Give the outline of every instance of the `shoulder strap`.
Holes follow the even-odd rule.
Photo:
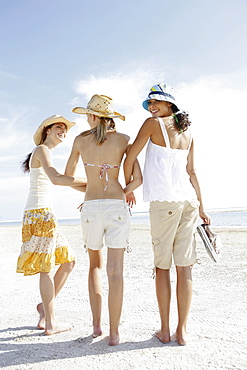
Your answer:
[[[165,142],[167,147],[170,148],[170,144],[168,134],[164,123],[162,119],[163,118],[157,117],[159,121],[160,125],[163,135]]]

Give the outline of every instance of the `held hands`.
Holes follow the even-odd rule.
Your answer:
[[[132,208],[134,204],[135,206],[136,204],[136,200],[133,192],[129,193],[126,195],[126,202],[128,205],[128,206]]]

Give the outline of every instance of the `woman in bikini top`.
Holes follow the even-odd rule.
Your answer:
[[[107,260],[107,272],[109,283],[109,301],[110,330],[109,345],[115,345],[119,343],[118,327],[121,314],[123,295],[123,262],[124,250],[128,245],[129,219],[125,201],[131,205],[135,202],[132,191],[141,184],[141,174],[138,162],[135,163],[131,183],[123,189],[118,179],[120,165],[129,148],[129,136],[117,132],[115,128],[114,117],[124,120],[123,116],[113,110],[110,98],[100,95],[95,95],[91,99],[86,108],[74,108],[73,112],[87,115],[87,120],[90,126],[89,130],[83,132],[76,138],[67,164],[65,174],[74,174],[80,156],[84,164],[87,178],[87,184],[84,204],[81,211],[82,218],[87,216],[87,207],[100,207],[101,211],[97,213],[96,220],[82,222],[82,226],[84,243],[88,246],[88,253],[90,261],[89,274],[89,293],[93,319],[93,337],[101,335],[101,304],[102,300],[100,271],[103,264],[101,247],[104,235],[108,247]],[[120,210],[124,217],[118,216],[118,222],[111,221],[110,213]]]
[[[113,118],[119,118],[124,121],[126,118],[119,113],[114,111],[112,105],[112,99],[103,95],[94,95],[88,103],[87,108],[77,107],[73,109],[73,113],[86,114],[90,129],[83,132],[76,137],[66,168],[65,174],[70,174],[74,173],[80,156],[85,167],[87,179],[87,186],[84,200],[103,199],[117,199],[126,200],[131,206],[136,203],[132,191],[141,184],[142,179],[138,161],[134,167],[132,177],[132,181],[124,190],[118,179],[120,165],[130,146],[129,143],[130,137],[116,131],[115,124]]]

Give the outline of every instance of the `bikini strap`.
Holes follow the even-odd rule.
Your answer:
[[[99,165],[92,164],[88,163],[83,163],[85,167],[86,166],[97,166],[98,168]],[[100,167],[101,167],[102,166],[100,166]]]
[[[120,168],[120,165],[116,165],[114,166],[107,164],[100,165],[87,163],[84,163],[85,166],[93,166],[101,168],[100,173],[100,179],[106,180],[105,181],[104,191],[106,191],[106,190],[108,186],[108,180],[109,182],[108,173],[108,169],[116,168]]]
[[[95,166],[101,168],[105,170],[106,169],[116,168],[120,168],[120,165],[114,165],[114,166],[107,164],[100,165],[96,164],[84,163],[85,166]]]
[[[157,117],[159,121],[160,125],[163,135],[165,143],[168,149],[169,147],[170,149],[170,144],[168,135],[164,121],[161,119],[163,118]]]

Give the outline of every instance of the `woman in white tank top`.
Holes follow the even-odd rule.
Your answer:
[[[37,147],[27,157],[22,164],[23,172],[30,172],[30,188],[24,212],[22,228],[22,246],[20,255],[17,264],[17,272],[26,275],[40,274],[40,291],[42,302],[37,305],[37,310],[40,316],[38,324],[38,329],[44,329],[47,336],[71,329],[71,325],[57,321],[54,312],[54,301],[56,296],[60,292],[75,264],[75,256],[72,250],[68,245],[67,241],[63,235],[59,230],[53,207],[51,191],[51,184],[70,186],[76,187],[82,191],[85,187],[86,182],[81,179],[76,179],[70,176],[59,174],[53,166],[51,153],[54,148],[65,139],[66,132],[76,124],[59,115],[55,115],[43,121],[36,131],[34,137],[34,141]],[[60,266],[53,277],[53,271],[56,265]]]
[[[196,261],[195,236],[196,222],[199,214],[205,224],[210,224],[210,219],[204,210],[200,188],[194,165],[194,142],[189,129],[190,122],[186,113],[179,111],[175,102],[172,87],[166,84],[160,83],[151,88],[148,96],[143,103],[143,107],[151,113],[152,117],[147,119],[142,126],[128,154],[124,164],[126,179],[130,179],[133,163],[148,141],[143,178],[143,189],[144,201],[150,201],[150,221],[154,258],[154,263],[156,279],[156,291],[161,321],[161,329],[155,333],[158,339],[165,344],[171,341],[170,335],[169,318],[171,293],[170,270],[173,258],[176,267],[177,283],[178,324],[176,330],[176,340],[181,345],[186,345],[186,327],[192,295],[192,277],[191,268]]]

